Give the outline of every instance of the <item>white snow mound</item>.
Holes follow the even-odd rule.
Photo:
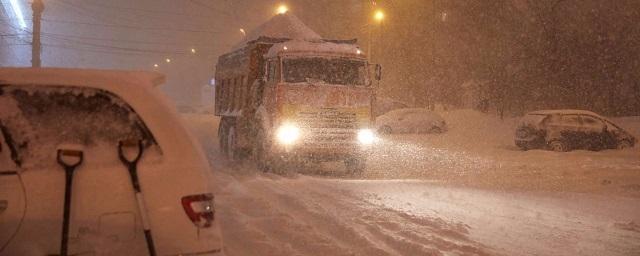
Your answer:
[[[295,15],[288,13],[280,14],[275,16],[252,31],[248,33],[246,39],[233,48],[239,48],[245,46],[247,42],[253,41],[263,36],[273,38],[284,38],[294,40],[304,40],[309,41],[320,40],[322,37],[308,27],[299,19]]]

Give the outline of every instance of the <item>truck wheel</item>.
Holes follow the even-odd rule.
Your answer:
[[[236,140],[237,136],[235,131],[235,127],[232,126],[231,125],[227,131],[226,138],[226,155],[229,160],[233,161],[237,159],[237,153]]]
[[[267,153],[266,136],[263,129],[259,129],[257,132],[254,146],[253,151],[254,160],[259,170],[265,172],[269,171],[272,168],[269,164],[269,154]]]
[[[218,136],[219,148],[222,154],[223,153],[226,157],[227,151],[226,144],[227,136],[225,124],[226,123],[221,120],[220,124],[219,122],[218,132]]]
[[[345,165],[346,168],[349,173],[355,175],[361,175],[364,171],[366,168],[366,159],[365,159],[361,157],[351,157],[353,158],[349,158],[344,161]]]

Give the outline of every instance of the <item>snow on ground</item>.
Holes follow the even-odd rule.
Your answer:
[[[345,176],[341,165],[310,166],[299,175],[281,176],[257,172],[252,165],[226,162],[217,151],[216,139],[217,119],[209,116],[185,115],[186,120],[201,141],[214,169],[217,184],[216,204],[228,255],[535,255],[640,255],[640,168],[638,148],[620,151],[555,153],[538,150],[523,152],[513,146],[512,138],[516,120],[511,118],[505,121],[472,111],[454,111],[441,113],[449,125],[450,132],[439,135],[395,135],[384,139],[372,156],[369,169],[362,179]],[[640,131],[640,118],[613,119],[637,136]]]

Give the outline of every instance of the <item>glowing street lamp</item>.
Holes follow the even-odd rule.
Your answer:
[[[384,12],[381,10],[376,10],[376,11],[374,15],[374,20],[376,20],[378,22],[382,22],[384,20],[385,16]]]
[[[191,51],[192,54],[195,54],[196,53],[196,49],[194,48],[192,48]]]
[[[154,64],[153,66],[154,68],[158,68],[160,66],[158,64]]]
[[[165,61],[166,63],[170,63],[171,61],[171,59],[170,58],[166,58]]]
[[[245,37],[246,35],[246,31],[242,28],[240,28],[239,30]]]
[[[277,14],[286,14],[288,11],[288,7],[286,5],[282,4],[283,5],[278,6],[277,10]]]
[[[374,21],[375,21],[379,24],[380,24],[384,21],[385,17],[385,16],[384,12],[380,9],[379,9],[374,12],[373,17]],[[368,43],[367,56],[369,59],[370,61],[372,58],[371,54],[372,48],[372,38],[372,24],[369,24],[369,36]]]

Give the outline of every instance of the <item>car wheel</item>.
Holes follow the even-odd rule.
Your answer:
[[[617,149],[623,149],[632,148],[633,146],[631,142],[626,140],[622,140],[624,141],[619,142],[617,146]]]
[[[568,147],[566,143],[562,141],[558,140],[554,140],[549,143],[549,147],[552,151],[559,152],[564,152],[568,151]]]
[[[384,125],[386,126],[383,126],[378,129],[378,133],[381,134],[386,135],[391,134],[392,130],[390,126]]]
[[[366,159],[361,157],[353,157],[346,159],[344,162],[348,172],[353,175],[361,175],[364,171],[366,168]]]
[[[436,126],[432,128],[431,131],[433,133],[442,133],[442,129],[440,127]]]

